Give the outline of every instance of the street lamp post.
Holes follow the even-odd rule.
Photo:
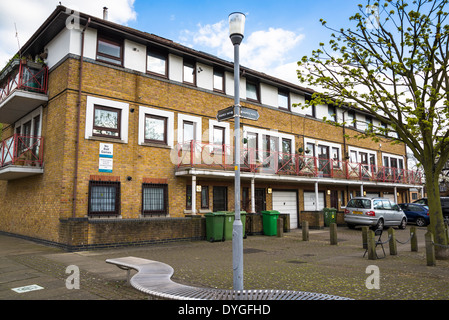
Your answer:
[[[245,15],[239,12],[234,12],[229,15],[229,28],[230,38],[234,46],[234,110],[235,124],[234,133],[235,141],[234,139],[235,152],[234,156],[235,160],[235,217],[233,225],[233,241],[232,245],[233,249],[233,286],[234,290],[243,290],[243,225],[241,220],[240,207],[240,106],[240,83],[239,60],[239,46],[244,37]]]

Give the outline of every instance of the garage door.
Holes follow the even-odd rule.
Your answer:
[[[315,211],[316,209],[315,204],[316,200],[315,196],[315,192],[304,192],[304,210],[307,211]],[[324,207],[324,193],[319,191],[318,196],[318,211],[322,210]]]
[[[394,193],[388,193],[384,192],[383,197],[388,199],[393,202],[395,201],[395,198]]]
[[[273,206],[273,210],[276,210],[283,214],[290,214],[290,229],[294,229],[298,228],[297,207],[297,195],[296,191],[272,191]]]
[[[366,193],[366,197],[371,198],[380,197],[380,193],[376,193],[368,192]]]

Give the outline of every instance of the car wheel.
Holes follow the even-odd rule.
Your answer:
[[[399,229],[405,229],[407,224],[407,222],[405,218],[403,218],[399,226]]]
[[[383,219],[379,219],[377,223],[374,227],[374,230],[380,229],[383,230],[384,228],[384,223]]]
[[[417,218],[416,221],[417,226],[422,227],[426,225],[426,223],[425,219],[420,217],[421,218]]]

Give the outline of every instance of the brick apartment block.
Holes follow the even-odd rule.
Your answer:
[[[0,75],[0,121],[3,125],[0,157],[0,232],[17,235],[74,250],[99,247],[197,239],[205,238],[204,212],[234,210],[233,120],[217,122],[217,112],[234,104],[233,64],[162,38],[59,6],[21,49],[23,58],[13,59]],[[303,219],[322,214],[323,207],[334,207],[340,212],[350,197],[362,194],[389,197],[398,202],[408,201],[409,188],[422,188],[420,177],[408,170],[405,145],[387,136],[379,136],[379,142],[354,138],[371,120],[375,128],[383,124],[359,110],[322,105],[303,110],[291,106],[308,100],[314,91],[241,67],[241,105],[259,111],[259,121],[242,119],[241,206],[248,214],[247,232],[260,230],[260,223],[255,222],[261,211],[274,209],[284,214],[290,228],[299,228]],[[348,122],[343,128],[322,121],[335,114],[338,121]],[[68,23],[75,14],[79,20],[79,26]]]

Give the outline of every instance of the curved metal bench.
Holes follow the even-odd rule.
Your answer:
[[[125,258],[107,259],[107,263],[115,265],[128,272],[128,282],[136,289],[156,298],[170,300],[348,300],[347,298],[323,294],[298,291],[278,290],[245,290],[239,291],[208,288],[202,288],[179,284],[170,280],[174,272],[172,267],[164,263],[159,262],[136,257],[123,257]],[[130,280],[130,269],[138,271]]]

